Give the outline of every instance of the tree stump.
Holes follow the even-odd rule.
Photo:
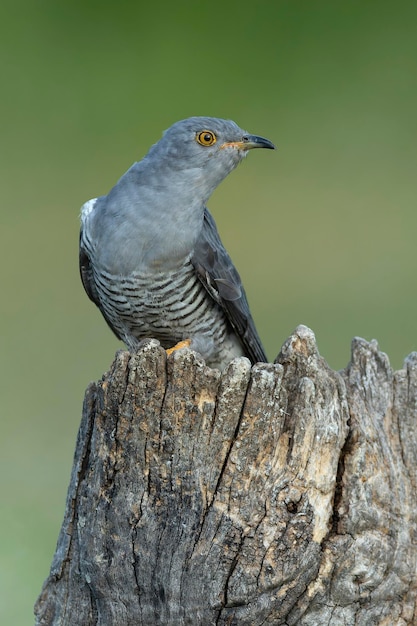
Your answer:
[[[186,349],[168,356],[155,340],[146,341],[135,355],[119,351],[108,374],[87,389],[64,519],[50,573],[35,607],[38,626],[239,625],[416,625],[417,515],[417,353],[408,356],[403,369],[394,373],[375,342],[354,339],[350,365],[341,372],[332,371],[318,353],[312,331],[300,325],[284,345],[276,363],[251,366],[246,358],[235,359],[223,373],[207,368],[201,357]]]

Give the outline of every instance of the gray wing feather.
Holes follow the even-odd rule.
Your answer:
[[[97,290],[90,258],[87,251],[83,245],[83,228],[81,227],[80,233],[79,256],[79,266],[82,283],[89,298],[97,305],[110,328],[118,338],[122,340],[118,332],[109,320],[104,309],[103,308],[100,301]]]
[[[89,298],[100,308],[100,303],[94,279],[93,271],[90,259],[86,248],[84,242],[85,229],[90,215],[94,210],[99,199],[97,198],[93,198],[82,205],[81,210],[81,222],[79,242],[79,266],[81,279],[85,290]]]
[[[239,275],[222,243],[214,220],[209,211],[205,208],[203,227],[195,247],[191,260],[199,278],[211,296],[223,309],[231,325],[241,341],[251,362],[268,362],[252,318],[244,289]]]
[[[100,306],[99,298],[97,292],[95,284],[90,260],[86,250],[85,249],[82,244],[82,229],[80,235],[79,258],[79,266],[82,283],[87,294],[90,299],[98,306]]]

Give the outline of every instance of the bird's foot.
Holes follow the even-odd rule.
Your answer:
[[[184,340],[179,342],[174,346],[173,347],[166,350],[167,355],[169,355],[173,353],[173,352],[185,347],[189,347],[191,343],[191,339],[186,339]]]

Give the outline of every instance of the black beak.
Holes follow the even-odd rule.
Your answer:
[[[242,148],[246,150],[257,148],[275,149],[275,145],[267,139],[259,136],[247,134],[242,137]]]

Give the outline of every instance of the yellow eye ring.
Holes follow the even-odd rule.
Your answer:
[[[215,134],[211,131],[207,130],[202,131],[196,135],[196,139],[199,144],[206,147],[212,145],[216,142],[216,138]]]

